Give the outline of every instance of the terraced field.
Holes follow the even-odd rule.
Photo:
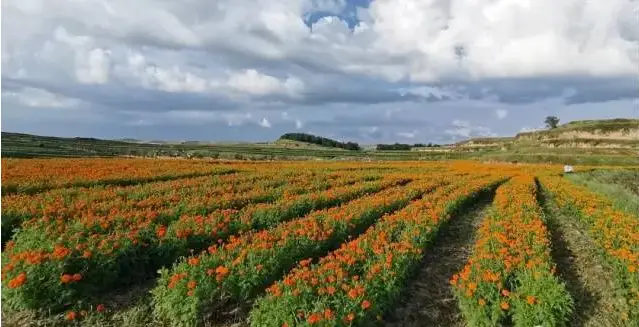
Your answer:
[[[639,326],[639,216],[620,208],[613,200],[561,176],[561,166],[539,165],[486,164],[472,161],[365,163],[267,162],[239,163],[175,160],[103,159],[2,160],[2,323],[11,326],[45,325],[122,326],[489,326]]]

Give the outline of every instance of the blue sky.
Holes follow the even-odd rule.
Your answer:
[[[2,130],[46,135],[179,140],[222,140],[255,141],[271,140],[286,132],[305,132],[363,143],[396,142],[449,142],[477,136],[501,136],[541,127],[546,115],[557,115],[563,120],[628,117],[639,115],[639,1],[619,0],[371,0],[187,0],[183,1],[149,0],[8,0],[2,2]]]

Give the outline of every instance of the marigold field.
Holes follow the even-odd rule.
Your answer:
[[[622,210],[611,199],[565,179],[561,165],[525,165],[460,161],[416,162],[232,162],[187,160],[111,159],[2,159],[2,322],[7,325],[164,326],[567,326],[639,326],[639,214]],[[437,257],[451,240],[469,247],[457,256]],[[462,236],[454,229],[465,224],[471,235]],[[447,263],[446,270],[428,265]],[[604,286],[591,285],[590,280],[599,280]],[[440,310],[410,308],[432,308],[433,302]]]

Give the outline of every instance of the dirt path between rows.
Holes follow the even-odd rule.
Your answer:
[[[566,284],[568,290],[575,302],[575,311],[568,325],[582,327],[624,326],[616,306],[623,306],[623,301],[615,297],[614,291],[613,272],[611,268],[603,259],[598,251],[598,247],[585,232],[585,228],[580,224],[576,217],[571,217],[561,214],[556,206],[542,194],[540,198],[547,220],[547,224],[551,235],[552,255],[557,267],[558,274]]]
[[[492,195],[481,199],[473,206],[460,215],[452,218],[448,225],[444,226],[433,243],[426,251],[422,266],[417,272],[408,286],[404,298],[397,306],[392,317],[388,317],[386,327],[447,326],[464,326],[463,318],[458,308],[458,304],[453,294],[449,281],[452,276],[463,268],[472,252],[474,241],[474,232],[478,227],[490,206],[492,199]]]

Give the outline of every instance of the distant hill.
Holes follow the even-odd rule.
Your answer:
[[[474,138],[456,143],[457,146],[466,147],[502,147],[512,143],[517,139],[514,137],[483,137],[481,138]]]
[[[556,148],[608,148],[631,149],[639,149],[639,119],[611,119],[609,120],[589,120],[573,121],[556,127],[558,128],[519,133],[514,137],[494,137],[474,138],[456,143],[456,147],[471,148],[496,148],[529,147]]]
[[[286,148],[312,149],[319,150],[347,151],[347,150],[340,148],[323,146],[323,145],[305,142],[285,139],[279,139],[271,145],[280,146]],[[265,145],[270,145],[269,143]]]
[[[639,148],[639,119],[612,119],[610,120],[586,120],[569,122],[556,128],[539,131],[520,133],[516,135],[516,141],[520,143],[533,142],[543,147],[586,148],[596,147],[615,148]]]
[[[228,160],[420,160],[467,159],[490,161],[558,163],[564,164],[629,165],[639,166],[639,120],[625,119],[614,120],[575,121],[550,129],[532,132],[520,133],[513,137],[475,138],[453,144],[445,144],[435,147],[422,144],[402,145],[400,150],[395,144],[388,144],[378,149],[377,145],[362,146],[352,142],[341,142],[308,134],[298,134],[292,138],[304,135],[300,140],[288,139],[291,134],[276,141],[251,143],[208,141],[149,141],[133,139],[105,140],[82,137],[67,138],[2,132],[2,158],[67,157],[105,157],[122,156],[147,157],[206,158]]]

